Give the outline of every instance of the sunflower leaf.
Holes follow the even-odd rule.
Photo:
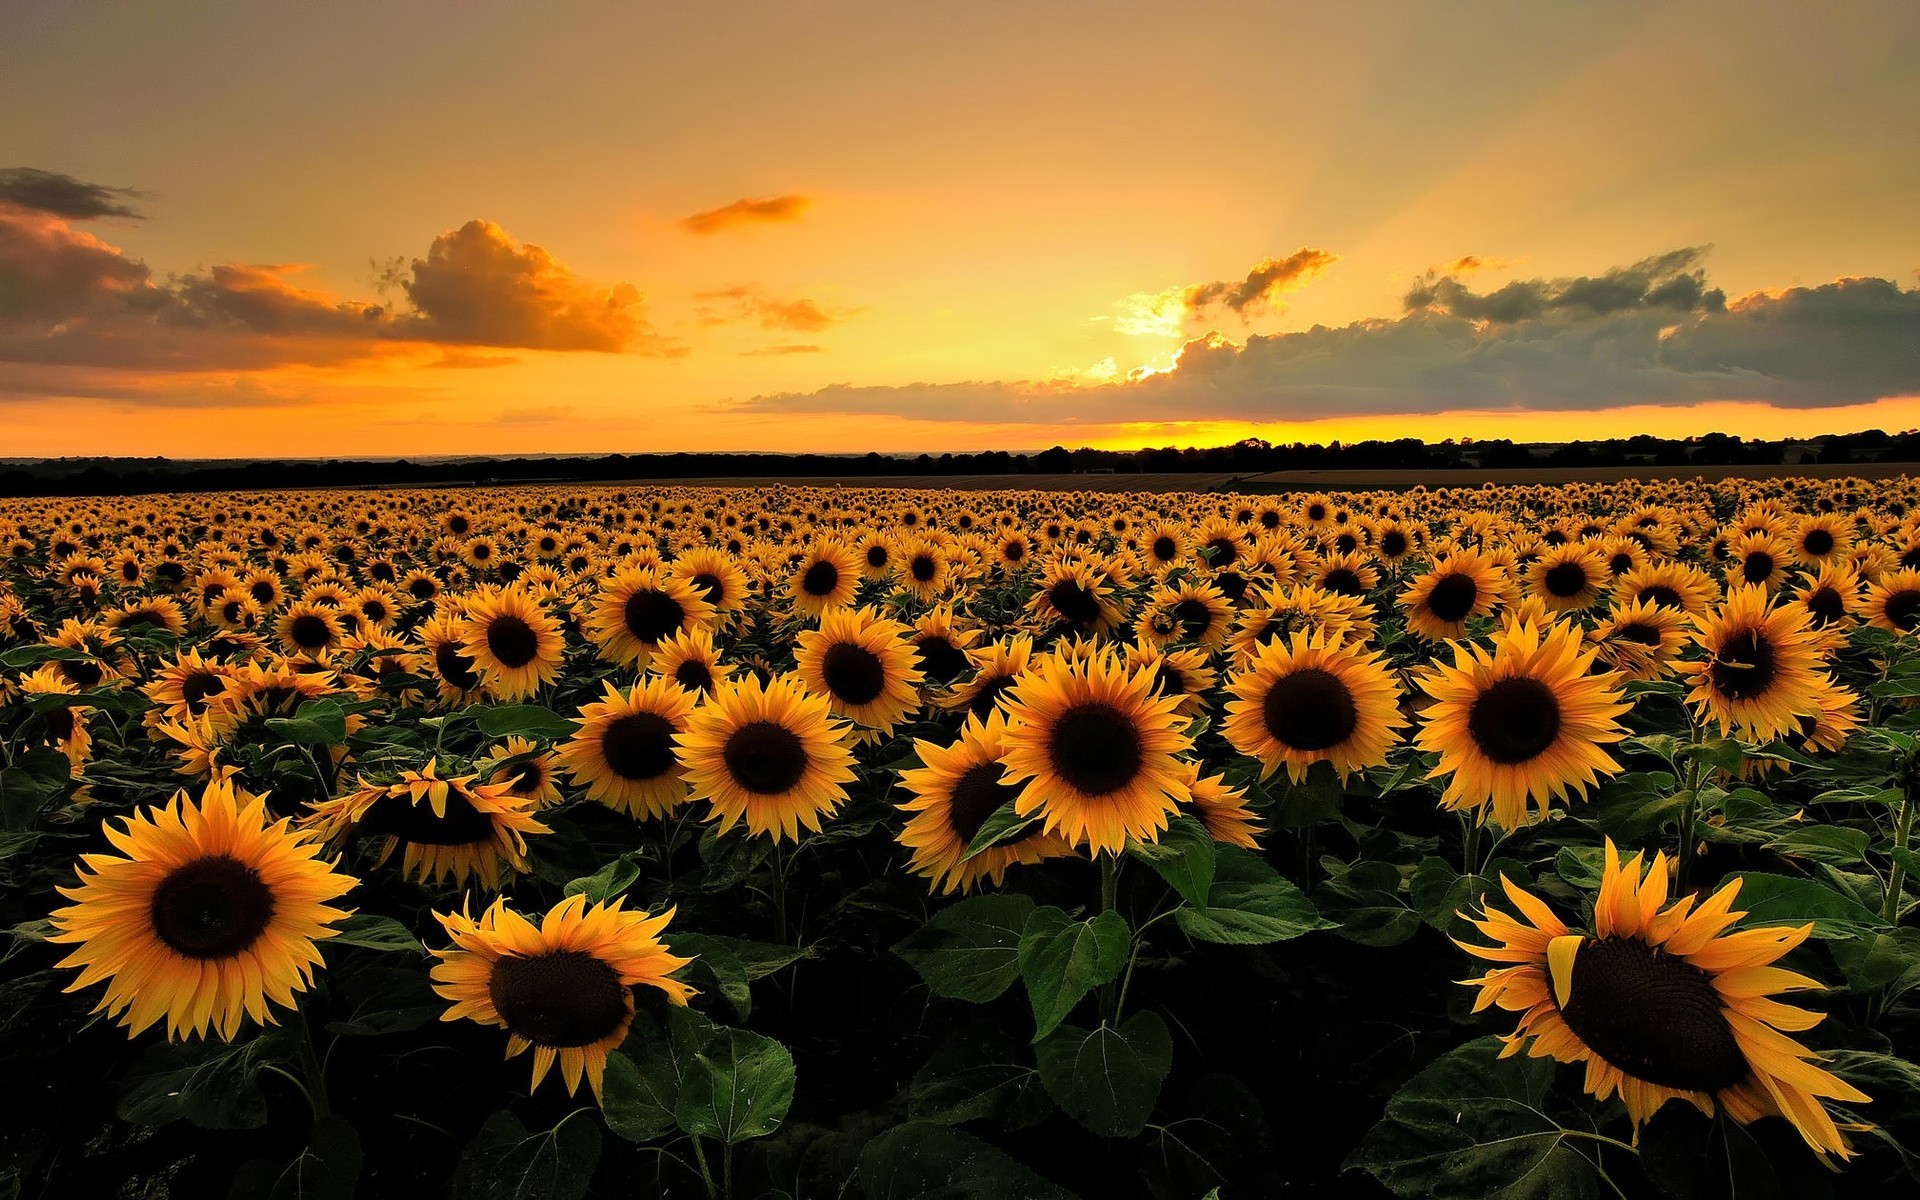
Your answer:
[[[1127,849],[1129,856],[1145,862],[1186,900],[1195,906],[1204,906],[1214,875],[1215,847],[1213,840],[1199,820],[1189,817],[1180,817],[1173,820],[1156,842],[1144,843],[1130,838]]]
[[[674,1114],[681,1129],[692,1135],[716,1137],[729,1145],[772,1133],[784,1121],[794,1095],[795,1067],[791,1053],[779,1041],[744,1030],[724,1028],[695,1058],[682,1080]]]
[[[645,1075],[633,1058],[620,1050],[608,1054],[602,1089],[602,1110],[609,1130],[625,1140],[644,1143],[664,1137],[676,1128],[674,1109],[678,1093],[678,1081],[664,1064],[654,1063]]]
[[[859,1158],[860,1187],[867,1200],[1073,1200],[1075,1195],[1055,1185],[990,1144],[966,1132],[930,1122],[914,1121],[895,1127],[867,1142]]]
[[[181,1119],[205,1129],[255,1129],[266,1125],[268,1114],[266,1099],[258,1083],[264,1067],[291,1060],[297,1034],[283,1027],[264,1032],[247,1041],[236,1044],[196,1041],[162,1043],[150,1047],[137,1058],[126,1079],[128,1085],[119,1098],[115,1109],[120,1119],[139,1125],[164,1125]]]
[[[335,936],[329,940],[331,944],[353,946],[382,951],[409,951],[422,954],[425,948],[401,923],[393,918],[363,913],[352,916],[340,926]]]
[[[586,1194],[601,1153],[602,1141],[598,1126],[579,1109],[565,1117],[553,1129],[532,1134],[513,1113],[503,1110],[491,1115],[462,1155],[453,1183],[453,1200],[578,1200]]]
[[[1036,908],[1027,918],[1019,945],[1019,964],[1037,1027],[1033,1040],[1037,1042],[1051,1033],[1089,991],[1116,978],[1126,963],[1132,935],[1125,919],[1110,909],[1089,920],[1075,921],[1055,906]]]
[[[584,893],[589,903],[598,904],[622,895],[639,879],[642,869],[634,854],[630,853],[612,859],[591,875],[576,878],[566,883],[563,890],[565,897]]]
[[[577,722],[538,705],[501,705],[480,708],[477,714],[477,725],[487,737],[498,739],[516,735],[538,740],[553,740],[571,736],[577,729]]]
[[[1215,872],[1205,906],[1179,908],[1174,919],[1189,936],[1202,941],[1231,944],[1259,944],[1287,940],[1315,930],[1331,928],[1335,924],[1323,918],[1313,904],[1296,886],[1284,879],[1258,855],[1237,847],[1217,846]]]
[[[1016,809],[1016,801],[1008,801],[988,816],[969,843],[962,861],[971,859],[994,845],[1015,839],[1041,820],[1038,812],[1023,816]]]
[[[1118,1027],[1104,1024],[1094,1031],[1062,1025],[1036,1047],[1042,1083],[1061,1108],[1096,1134],[1108,1137],[1130,1137],[1141,1130],[1151,1116],[1172,1061],[1172,1041],[1165,1022],[1157,1013],[1142,1010]]]
[[[1020,974],[1019,952],[1026,919],[1035,906],[1030,898],[1018,894],[982,895],[964,900],[936,914],[927,924],[894,947],[894,952],[914,967],[936,995],[979,1003],[990,1001],[1002,994]]]
[[[1847,939],[1879,932],[1885,927],[1879,916],[1858,901],[1814,880],[1763,873],[1744,873],[1734,907],[1747,912],[1745,926],[1814,924],[1813,937],[1826,939]]]
[[[302,703],[291,717],[266,719],[265,726],[284,741],[302,745],[337,745],[346,741],[346,712],[336,700],[323,698]]]

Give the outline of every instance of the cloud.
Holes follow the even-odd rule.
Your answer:
[[[710,235],[744,224],[791,221],[798,219],[811,204],[809,197],[796,193],[767,198],[744,198],[718,208],[702,211],[680,219],[677,223],[688,232],[700,235]]]
[[[1520,260],[1488,256],[1466,255],[1455,260],[1445,269],[1444,273],[1456,275],[1482,271],[1491,272],[1505,270],[1517,265]],[[1443,274],[1438,268],[1430,270],[1431,274]]]
[[[0,168],[0,204],[48,214],[69,220],[85,220],[106,217],[144,219],[144,214],[132,207],[130,201],[143,198],[145,194],[130,188],[114,187],[85,182],[64,174],[26,167]]]
[[[1569,411],[1726,400],[1810,409],[1920,394],[1920,292],[1877,277],[1757,293],[1729,302],[1706,282],[1698,250],[1681,250],[1590,277],[1526,281],[1483,295],[1429,280],[1402,316],[1233,340],[1215,331],[1187,341],[1170,370],[1101,386],[1061,388],[1030,382],[979,382],[882,388],[831,387],[817,392],[762,395],[736,405],[748,411],[882,413],[928,420],[1022,422],[1163,420],[1172,412],[1187,420],[1307,421],[1354,415],[1420,414],[1462,410]]]
[[[787,343],[789,344],[777,344],[740,352],[740,356],[784,356],[819,353],[823,353],[826,347],[816,344]]]
[[[694,293],[697,300],[723,301],[723,308],[705,306],[698,311],[703,324],[714,325],[743,321],[756,321],[763,329],[810,333],[822,331],[857,313],[858,309],[840,308],[828,309],[809,299],[784,300],[770,296],[757,287],[744,285],[726,289]]]
[[[581,279],[538,246],[517,243],[497,225],[477,220],[436,238],[424,259],[413,259],[389,278],[406,300],[399,305],[339,297],[297,282],[305,264],[222,264],[201,272],[158,278],[146,264],[49,212],[0,205],[0,361],[168,371],[258,370],[289,364],[336,365],[414,353],[424,346],[675,354],[680,348],[650,331],[639,291],[629,284],[598,285]]]
[[[1214,281],[1134,294],[1118,304],[1121,314],[1114,319],[1115,329],[1127,335],[1167,337],[1178,336],[1197,323],[1230,313],[1245,323],[1254,316],[1282,311],[1280,296],[1305,284],[1339,259],[1337,255],[1319,248],[1303,247],[1283,259],[1263,258],[1240,280]]]

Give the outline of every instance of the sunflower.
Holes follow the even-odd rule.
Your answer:
[[[1776,535],[1763,532],[1741,534],[1730,545],[1730,562],[1726,574],[1730,587],[1760,587],[1771,593],[1782,585],[1795,556],[1792,545]]]
[[[1720,597],[1720,588],[1717,582],[1705,572],[1689,564],[1667,561],[1637,567],[1616,578],[1611,592],[1614,605],[1648,600],[1660,607],[1688,614],[1705,613]]]
[[[1156,696],[1176,696],[1181,698],[1175,712],[1188,718],[1200,716],[1207,709],[1207,695],[1218,683],[1218,674],[1207,651],[1197,647],[1175,649],[1127,646],[1124,651],[1129,672],[1150,674],[1152,681],[1152,690]]]
[[[1819,566],[1817,573],[1810,578],[1804,578],[1794,593],[1792,602],[1807,611],[1810,624],[1817,629],[1842,629],[1853,623],[1861,596],[1862,582],[1856,569],[1846,560],[1836,558]]]
[[[1224,776],[1204,777],[1198,763],[1187,765],[1190,798],[1179,805],[1180,814],[1196,818],[1214,841],[1256,851],[1260,848],[1257,835],[1264,830],[1247,804],[1244,790],[1231,788],[1225,782]]]
[[[555,751],[538,751],[534,743],[523,737],[513,735],[486,757],[475,762],[478,775],[488,784],[507,786],[509,794],[525,799],[533,809],[551,807],[564,801],[556,777],[560,761]]]
[[[823,817],[831,815],[846,798],[845,784],[855,779],[852,753],[847,744],[848,727],[832,717],[826,698],[809,692],[794,676],[778,677],[765,685],[752,675],[721,684],[707,703],[693,710],[676,742],[695,798],[707,798],[723,832],[744,819],[750,834],[797,839],[800,826],[819,831]]]
[[[832,610],[823,615],[819,629],[800,632],[795,651],[796,674],[808,690],[827,699],[830,711],[864,728],[890,733],[917,707],[921,673],[907,627],[868,608]]]
[[[946,686],[973,667],[975,661],[970,649],[981,636],[979,629],[961,626],[956,622],[951,602],[934,607],[916,619],[911,637],[918,665],[928,686]]]
[[[246,1018],[265,1025],[276,1019],[267,1004],[293,1008],[295,993],[311,987],[313,968],[322,962],[315,943],[333,935],[351,912],[329,906],[357,882],[319,858],[319,845],[294,833],[286,820],[269,821],[263,798],[237,789],[229,778],[210,781],[197,804],[179,791],[165,807],[148,807],[103,830],[119,854],[84,854],[77,887],[58,889],[72,903],[53,912],[50,942],[76,945],[59,966],[82,968],[69,993],[106,980],[106,990],[97,1006],[136,1035],[164,1017],[169,1039],[213,1035],[231,1041]]]
[[[384,839],[375,866],[385,862],[397,848],[404,847],[402,873],[423,883],[443,879],[462,884],[475,877],[490,890],[498,890],[504,869],[526,870],[526,836],[551,832],[531,815],[532,800],[513,793],[511,784],[474,784],[477,773],[439,778],[437,760],[429,760],[422,770],[403,770],[389,783],[361,776],[358,789],[346,795],[316,804],[303,823],[332,846],[341,846],[350,838],[373,836]]]
[[[1526,583],[1529,594],[1539,597],[1550,611],[1557,613],[1575,612],[1589,608],[1598,600],[1602,587],[1608,584],[1611,578],[1605,557],[1592,545],[1583,542],[1567,544],[1549,549],[1528,567]]]
[[[1217,650],[1225,644],[1232,630],[1233,610],[1224,592],[1211,582],[1190,580],[1175,586],[1162,586],[1150,597],[1134,624],[1135,637],[1141,644],[1166,645],[1177,642],[1198,644],[1208,650]]]
[[[1158,574],[1164,574],[1185,562],[1188,556],[1188,536],[1185,528],[1176,522],[1162,521],[1155,524],[1142,539],[1142,555],[1148,568]]]
[[[1003,758],[1008,785],[1027,782],[1017,808],[1023,815],[1042,814],[1044,827],[1075,847],[1084,843],[1092,855],[1123,850],[1129,838],[1152,843],[1188,792],[1180,754],[1190,748],[1191,739],[1177,727],[1178,696],[1155,697],[1151,675],[1130,673],[1115,654],[1103,651],[1076,662],[1054,654],[1039,660],[1009,691],[1004,700],[1010,719]]]
[[[816,620],[829,611],[853,605],[860,578],[860,561],[851,548],[836,538],[819,538],[814,541],[794,568],[788,584],[793,607],[798,614]]]
[[[728,623],[747,606],[750,587],[747,575],[733,555],[720,548],[703,546],[690,549],[674,560],[667,568],[668,574],[693,586],[696,592],[714,609],[718,622]]]
[[[899,806],[912,815],[898,835],[900,843],[912,851],[910,871],[928,877],[940,892],[969,891],[983,881],[999,887],[1008,868],[1066,854],[1069,848],[1057,836],[1036,825],[967,859],[965,852],[989,816],[1019,797],[1023,789],[1005,784],[1003,758],[1008,727],[1005,713],[995,712],[985,719],[969,716],[951,747],[916,739],[915,751],[923,766],[901,773],[901,783],[914,797]]]
[[[1891,572],[1868,585],[1865,595],[1858,602],[1858,613],[1869,625],[1900,634],[1909,634],[1920,628],[1920,569],[1907,568]]]
[[[418,628],[417,634],[425,650],[440,701],[447,706],[468,703],[485,694],[485,683],[475,660],[466,652],[465,633],[461,620],[449,612],[434,616]]]
[[[1717,1111],[1743,1125],[1769,1115],[1786,1118],[1822,1159],[1852,1155],[1821,1098],[1860,1103],[1870,1098],[1815,1064],[1820,1057],[1791,1038],[1824,1017],[1774,1000],[1778,993],[1822,988],[1815,979],[1771,965],[1807,939],[1813,925],[1760,927],[1728,932],[1745,913],[1731,910],[1744,881],[1734,878],[1702,903],[1690,894],[1668,905],[1669,865],[1663,852],[1648,867],[1639,853],[1623,864],[1610,838],[1590,934],[1569,928],[1545,903],[1503,877],[1502,888],[1520,915],[1484,908],[1479,919],[1463,913],[1493,946],[1457,943],[1474,956],[1502,965],[1464,983],[1479,989],[1474,1007],[1522,1014],[1502,1053],[1585,1064],[1585,1091],[1603,1101],[1618,1092],[1637,1131],[1666,1103],[1680,1099],[1710,1116]]]
[[[1408,723],[1398,710],[1399,690],[1380,655],[1320,633],[1294,632],[1289,639],[1276,639],[1263,645],[1233,681],[1222,733],[1238,751],[1261,760],[1263,780],[1285,765],[1292,781],[1301,782],[1315,762],[1328,761],[1343,781],[1356,770],[1385,763],[1399,729]]]
[[[454,945],[433,952],[439,960],[430,971],[436,993],[453,1003],[441,1020],[467,1019],[508,1030],[507,1058],[534,1049],[531,1089],[538,1087],[556,1061],[570,1093],[577,1093],[583,1075],[598,1100],[608,1053],[623,1042],[636,1012],[632,988],[644,984],[659,989],[671,1005],[685,1006],[694,989],[670,976],[693,960],[673,955],[660,936],[675,910],[655,916],[623,910],[621,898],[589,907],[585,894],[575,894],[549,910],[538,926],[496,900],[476,922],[466,913],[436,914]]]
[[[584,623],[585,632],[600,648],[600,655],[608,660],[645,669],[656,646],[691,626],[711,626],[716,612],[695,585],[680,578],[648,568],[630,568],[622,571],[602,583]]]
[[[1330,554],[1309,565],[1307,572],[1307,583],[1327,592],[1350,597],[1361,597],[1378,585],[1380,577],[1378,569],[1369,562],[1366,555],[1356,550]]]
[[[1506,600],[1509,587],[1505,573],[1476,551],[1461,549],[1436,559],[1430,571],[1414,580],[1399,596],[1398,602],[1406,614],[1407,627],[1420,636],[1435,641],[1458,639],[1467,636],[1467,620],[1492,614]]]
[[[556,756],[574,782],[585,785],[590,799],[639,819],[665,816],[685,802],[688,796],[683,767],[674,738],[686,730],[686,719],[699,697],[665,676],[650,676],[624,693],[606,682],[604,699],[581,708],[578,731],[558,748]]]
[[[227,692],[231,671],[224,664],[206,661],[196,649],[188,649],[162,668],[141,690],[157,706],[148,716],[168,720],[200,715],[219,697]]]
[[[558,678],[564,651],[564,639],[559,622],[532,597],[515,586],[473,600],[461,625],[462,645],[492,696],[508,702],[525,699]]]
[[[1597,651],[1597,662],[1632,680],[1651,680],[1665,676],[1686,642],[1687,615],[1678,608],[1666,607],[1653,600],[1644,599],[1619,605],[1586,636]]]
[[[1701,715],[1714,717],[1723,732],[1764,744],[1797,728],[1797,717],[1818,715],[1815,694],[1823,678],[1817,644],[1806,610],[1790,605],[1772,607],[1767,591],[1760,586],[1735,587],[1718,614],[1694,618],[1694,640],[1706,652],[1706,660],[1682,667],[1695,684],[1687,699]]]
[[[1626,736],[1617,719],[1630,708],[1613,673],[1591,673],[1596,651],[1583,648],[1581,632],[1569,623],[1556,623],[1546,630],[1526,621],[1498,633],[1492,652],[1464,643],[1454,643],[1454,665],[1437,664],[1418,677],[1418,689],[1433,698],[1416,741],[1419,748],[1440,753],[1430,778],[1448,777],[1440,803],[1449,810],[1472,810],[1479,821],[1490,819],[1509,831],[1530,823],[1532,806],[1544,817],[1551,800],[1588,789],[1601,773],[1616,773],[1620,767],[1601,746]]]
[[[1797,561],[1808,567],[1818,567],[1833,561],[1843,560],[1853,547],[1854,533],[1852,522],[1839,514],[1825,513],[1804,518],[1797,526],[1792,536],[1793,553]]]
[[[90,708],[68,704],[50,708],[39,714],[46,729],[46,735],[67,758],[71,771],[80,771],[90,759],[92,739],[87,724]],[[20,679],[20,689],[25,697],[44,696],[69,696],[78,694],[78,689],[58,671],[56,663],[45,663]]]
[[[275,622],[274,631],[286,653],[293,655],[315,656],[338,646],[345,636],[336,609],[303,597],[285,610]]]
[[[895,582],[899,588],[920,604],[934,604],[951,589],[955,578],[954,564],[948,553],[935,542],[925,537],[912,537],[901,539],[895,561]]]
[[[118,633],[130,633],[144,629],[159,629],[178,637],[186,634],[186,621],[179,604],[170,597],[159,597],[130,602],[105,614],[104,618],[107,628]]]
[[[951,710],[964,709],[983,719],[995,710],[1004,695],[1027,670],[1033,653],[1033,640],[1029,635],[1022,634],[988,644],[973,654],[978,665],[974,675],[964,683],[956,686],[951,694],[938,700],[941,706]]]
[[[1027,611],[1041,631],[1067,635],[1087,634],[1097,637],[1104,636],[1118,626],[1122,614],[1113,594],[1111,581],[1105,574],[1086,562],[1071,557],[1056,557],[1046,563],[1041,580],[1027,601]]]

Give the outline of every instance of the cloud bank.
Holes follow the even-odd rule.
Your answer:
[[[113,187],[85,182],[68,175],[27,167],[0,168],[0,204],[45,213],[68,220],[85,220],[103,218],[143,219],[144,215],[132,206],[133,201],[143,198],[144,194],[131,188]]]

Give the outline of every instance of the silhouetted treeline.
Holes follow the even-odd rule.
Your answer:
[[[1494,440],[1430,443],[1414,440],[1273,444],[1256,438],[1214,448],[1172,447],[1119,451],[1059,447],[1029,454],[1002,451],[908,455],[731,454],[693,453],[527,458],[224,461],[112,458],[46,460],[0,469],[0,495],[110,495],[155,492],[289,488],[581,482],[712,477],[826,477],[853,480],[884,476],[1005,475],[1017,487],[1017,476],[1077,472],[1122,473],[1223,472],[1242,475],[1285,470],[1425,470],[1624,466],[1666,467],[1920,462],[1920,432],[1868,432],[1769,442],[1716,433],[1692,439],[1633,438],[1541,444]]]

